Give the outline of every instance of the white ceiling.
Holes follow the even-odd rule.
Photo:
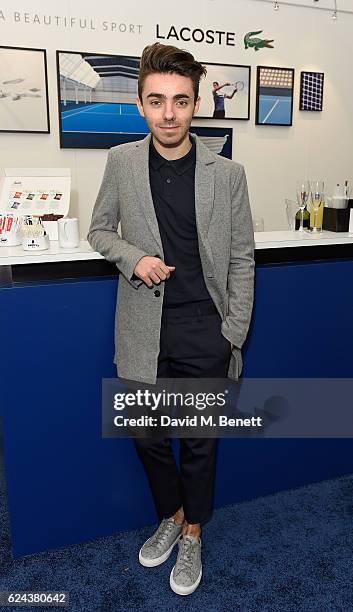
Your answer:
[[[326,9],[333,10],[335,4],[334,0],[320,0],[317,2],[313,2],[313,0],[278,0],[279,5],[284,4],[288,4],[308,7],[314,10]],[[349,12],[353,14],[353,0],[336,0],[337,5],[337,9]],[[262,1],[273,2],[273,0],[260,0]],[[256,0],[254,1],[260,1]]]

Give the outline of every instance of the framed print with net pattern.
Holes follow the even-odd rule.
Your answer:
[[[324,76],[324,73],[304,71],[301,72],[300,89],[300,101],[299,110],[306,111],[322,111],[323,107]]]

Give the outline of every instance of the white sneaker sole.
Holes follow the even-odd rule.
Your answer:
[[[174,580],[172,575],[175,566],[174,566],[170,574],[170,586],[173,591],[177,594],[182,595],[188,595],[194,592],[199,585],[202,575],[202,567],[201,567],[199,575],[197,579],[194,584],[187,587],[180,585],[177,584]]]
[[[177,536],[177,537],[168,550],[159,557],[151,559],[143,557],[141,552],[143,547],[142,546],[139,552],[139,561],[143,566],[148,567],[153,567],[157,566],[161,564],[168,559],[171,553],[173,548],[177,543],[180,538],[181,534]],[[143,546],[151,539],[150,537],[145,543]]]

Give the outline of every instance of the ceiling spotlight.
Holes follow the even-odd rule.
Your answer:
[[[335,9],[332,14],[332,18],[333,20],[337,20],[337,12]]]
[[[275,1],[274,4],[274,10],[277,11],[279,10],[279,6],[278,1]]]

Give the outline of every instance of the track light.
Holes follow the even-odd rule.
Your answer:
[[[334,20],[338,20],[342,16],[347,15],[345,14],[353,15],[353,11],[352,8],[338,8],[338,0],[326,0],[324,3],[320,0],[250,0],[253,2],[260,2],[268,4],[274,10],[278,11],[286,8],[287,7],[291,7],[314,10],[320,12],[327,12],[329,17],[330,17]],[[352,0],[349,1],[353,4]]]

